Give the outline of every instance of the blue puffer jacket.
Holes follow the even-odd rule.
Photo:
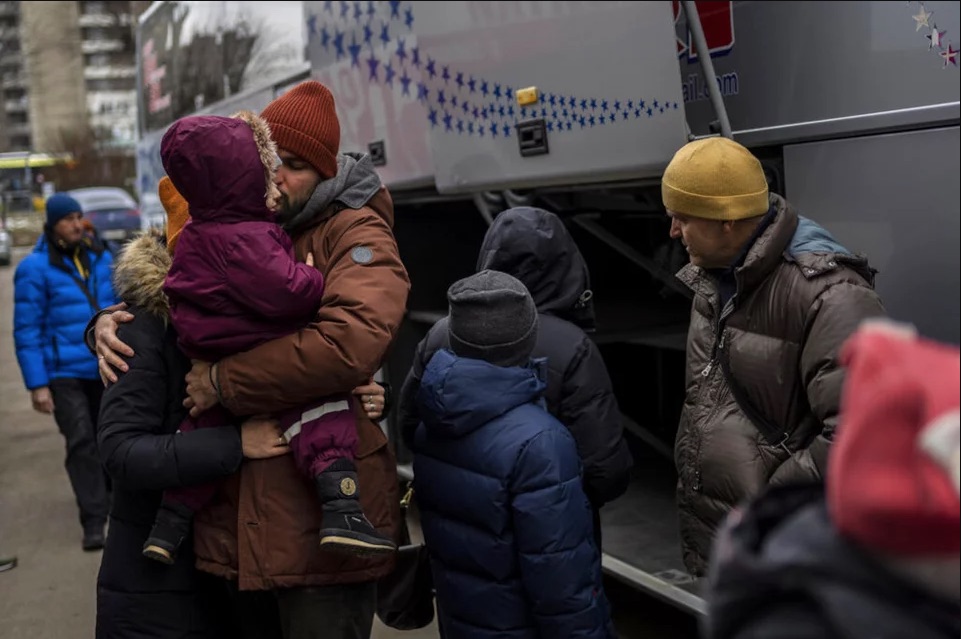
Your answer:
[[[87,323],[97,311],[116,302],[111,280],[112,254],[98,244],[84,247],[89,261],[89,278],[84,282],[76,265],[49,241],[45,234],[38,241],[33,252],[18,265],[15,276],[14,337],[18,359],[25,385],[30,390],[46,386],[52,378],[98,379],[97,362],[84,344],[83,333]]]
[[[608,605],[602,586],[599,552],[593,539],[591,509],[582,487],[580,462],[572,434],[542,407],[540,397],[546,385],[539,376],[544,359],[527,367],[501,368],[479,360],[458,358],[448,350],[439,350],[427,365],[418,396],[423,423],[416,429],[414,466],[417,500],[421,513],[425,540],[430,551],[441,620],[446,636],[459,639],[608,639],[614,637]]]

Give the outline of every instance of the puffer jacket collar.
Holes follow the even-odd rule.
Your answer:
[[[875,271],[869,267],[866,258],[854,254],[841,245],[828,231],[813,221],[800,215],[783,197],[772,193],[770,199],[775,211],[775,217],[749,250],[741,266],[735,270],[738,296],[749,292],[759,285],[784,261],[796,264],[805,278],[811,279],[845,266],[854,269],[869,282],[873,284]],[[715,301],[718,295],[716,279],[705,270],[692,264],[686,264],[676,276],[695,293]]]
[[[781,260],[782,256],[798,226],[798,217],[793,208],[789,206],[785,200],[776,194],[771,194],[771,203],[775,210],[774,218],[748,251],[741,266],[734,270],[738,283],[738,293],[742,293],[754,287],[770,274]],[[716,295],[716,280],[704,269],[689,263],[678,272],[677,277],[696,293],[706,295],[710,297]]]
[[[39,254],[47,254],[50,265],[64,271],[70,271],[63,260],[72,260],[72,256],[68,253],[66,248],[61,247],[53,237],[51,232],[45,231],[38,239],[33,251]],[[80,256],[84,263],[86,268],[90,269],[90,256],[99,258],[106,250],[104,244],[100,241],[90,237],[84,237],[80,243]]]
[[[534,360],[524,366],[500,367],[481,360],[457,357],[451,350],[443,349],[436,352],[426,368],[417,399],[424,408],[422,412],[426,429],[434,436],[442,438],[460,438],[474,431],[520,405],[539,400],[545,389],[546,359]]]

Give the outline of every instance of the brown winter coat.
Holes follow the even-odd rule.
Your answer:
[[[718,286],[714,277],[698,267],[687,265],[677,276],[695,292],[687,346],[687,386],[675,449],[681,541],[685,564],[694,575],[704,575],[714,530],[733,506],[771,484],[822,476],[828,449],[836,425],[843,374],[838,361],[838,348],[865,318],[885,314],[881,303],[873,288],[873,273],[863,258],[852,256],[815,223],[800,217],[780,196],[771,195],[777,214],[749,251],[742,266],[736,269],[737,293],[724,309],[719,308]],[[736,402],[718,362],[719,349],[727,354],[732,375],[762,415],[787,432],[786,450],[768,442]]]
[[[393,205],[384,187],[365,206],[351,210],[336,202],[293,237],[297,258],[303,260],[310,251],[326,280],[322,304],[313,323],[296,334],[273,341],[221,361],[217,368],[223,403],[237,415],[268,413],[305,404],[319,397],[346,392],[368,381],[379,367],[402,321],[410,284],[392,233]],[[196,517],[194,540],[199,569],[237,581],[244,590],[371,581],[391,570],[394,558],[371,560],[352,559],[319,550],[320,505],[312,484],[296,470],[290,455],[272,459],[247,461],[229,481],[213,503]],[[400,519],[396,460],[383,431],[356,407],[359,439],[357,457],[360,502],[370,521],[383,532],[397,536]]]

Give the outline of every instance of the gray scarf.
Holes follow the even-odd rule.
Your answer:
[[[363,207],[378,191],[382,183],[368,154],[359,153],[343,153],[338,155],[338,168],[335,176],[319,184],[303,208],[289,217],[278,216],[278,220],[289,235],[294,235],[329,207],[335,201],[339,202],[347,208],[357,209]]]

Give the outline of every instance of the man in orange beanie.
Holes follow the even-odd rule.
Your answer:
[[[956,638],[961,634],[961,506],[959,499],[959,387],[961,383],[961,353],[956,346],[937,343],[916,336],[911,328],[881,319],[867,322],[843,347],[841,357],[846,370],[837,440],[831,452],[826,483],[774,487],[730,516],[718,535],[707,595],[709,610],[704,636],[708,639],[779,637],[830,639],[852,637],[931,639]]]
[[[849,253],[824,228],[803,217],[780,196],[770,192],[761,163],[745,147],[727,138],[714,137],[691,142],[678,150],[662,177],[662,199],[671,221],[670,236],[683,242],[691,261],[677,275],[694,293],[687,347],[688,386],[675,445],[681,541],[685,565],[694,576],[703,576],[716,526],[735,504],[760,492],[768,483],[779,484],[822,477],[837,418],[842,376],[838,360],[840,345],[864,319],[885,314],[873,287],[874,272],[863,258]]]
[[[274,180],[282,196],[276,218],[291,237],[299,261],[311,254],[327,281],[319,312],[308,328],[214,363],[196,362],[187,377],[188,404],[195,415],[220,403],[237,415],[265,414],[304,405],[320,397],[349,392],[367,383],[378,369],[402,322],[410,286],[392,230],[393,203],[367,155],[339,153],[340,129],[333,96],[324,84],[311,80],[300,83],[268,105],[260,115],[269,125],[281,162]],[[394,558],[346,558],[321,551],[318,533],[322,514],[312,486],[302,480],[289,455],[246,465],[194,522],[194,547],[199,569],[226,579],[231,591],[261,591],[263,605],[250,605],[252,595],[247,592],[236,610],[251,637],[280,637],[281,633],[335,639],[367,639],[373,623],[376,580],[391,571]],[[354,407],[358,431],[356,466],[338,468],[345,478],[338,485],[345,498],[351,497],[359,484],[362,509],[380,532],[397,537],[400,520],[396,463],[383,431],[364,412],[382,410],[382,395],[363,395],[363,404]],[[116,312],[98,318],[94,333],[104,379],[116,379],[112,366],[124,366],[117,349],[130,349],[116,340],[117,321],[127,317]]]

